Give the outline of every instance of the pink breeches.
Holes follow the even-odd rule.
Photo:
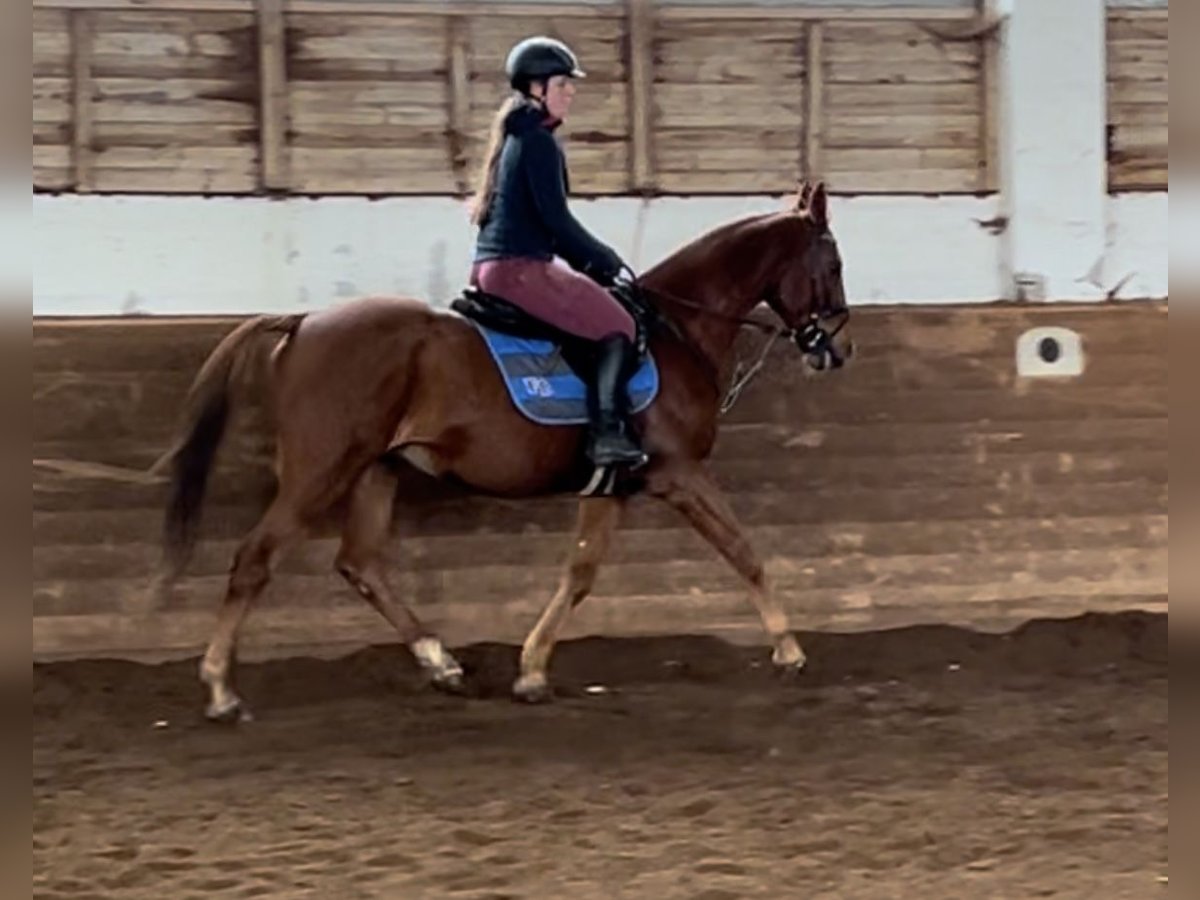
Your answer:
[[[615,298],[588,277],[576,272],[559,260],[547,261],[524,258],[508,258],[482,261],[474,266],[471,273],[471,282],[486,292],[503,298],[533,316],[570,334],[591,340],[599,340],[614,334],[623,334],[631,340],[635,339],[635,326],[631,317]]]

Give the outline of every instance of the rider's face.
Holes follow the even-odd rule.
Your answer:
[[[539,84],[532,85],[532,93],[542,100],[549,115],[561,121],[566,119],[571,104],[576,90],[574,83],[570,77],[565,75],[556,75],[547,80],[544,92]]]

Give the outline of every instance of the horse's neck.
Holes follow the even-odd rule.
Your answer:
[[[779,263],[773,250],[777,243],[770,238],[784,220],[777,215],[768,213],[718,228],[674,254],[647,272],[644,277],[648,286],[669,295],[704,307],[699,309],[668,303],[663,307],[688,338],[719,371],[726,368],[740,325],[736,320],[745,316],[761,301],[774,276]]]

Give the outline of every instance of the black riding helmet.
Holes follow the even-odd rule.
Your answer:
[[[505,70],[511,86],[522,93],[527,93],[530,82],[545,80],[558,75],[567,75],[574,78],[586,78],[586,73],[579,67],[577,58],[567,45],[556,39],[544,36],[535,36],[524,39],[511,49],[506,60]]]

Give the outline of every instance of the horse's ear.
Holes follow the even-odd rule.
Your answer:
[[[827,193],[824,182],[819,182],[812,188],[808,203],[808,213],[812,220],[821,227],[827,227],[829,222]]]
[[[812,183],[806,179],[799,181],[796,198],[793,211],[800,213],[804,213],[808,211],[814,187]]]

